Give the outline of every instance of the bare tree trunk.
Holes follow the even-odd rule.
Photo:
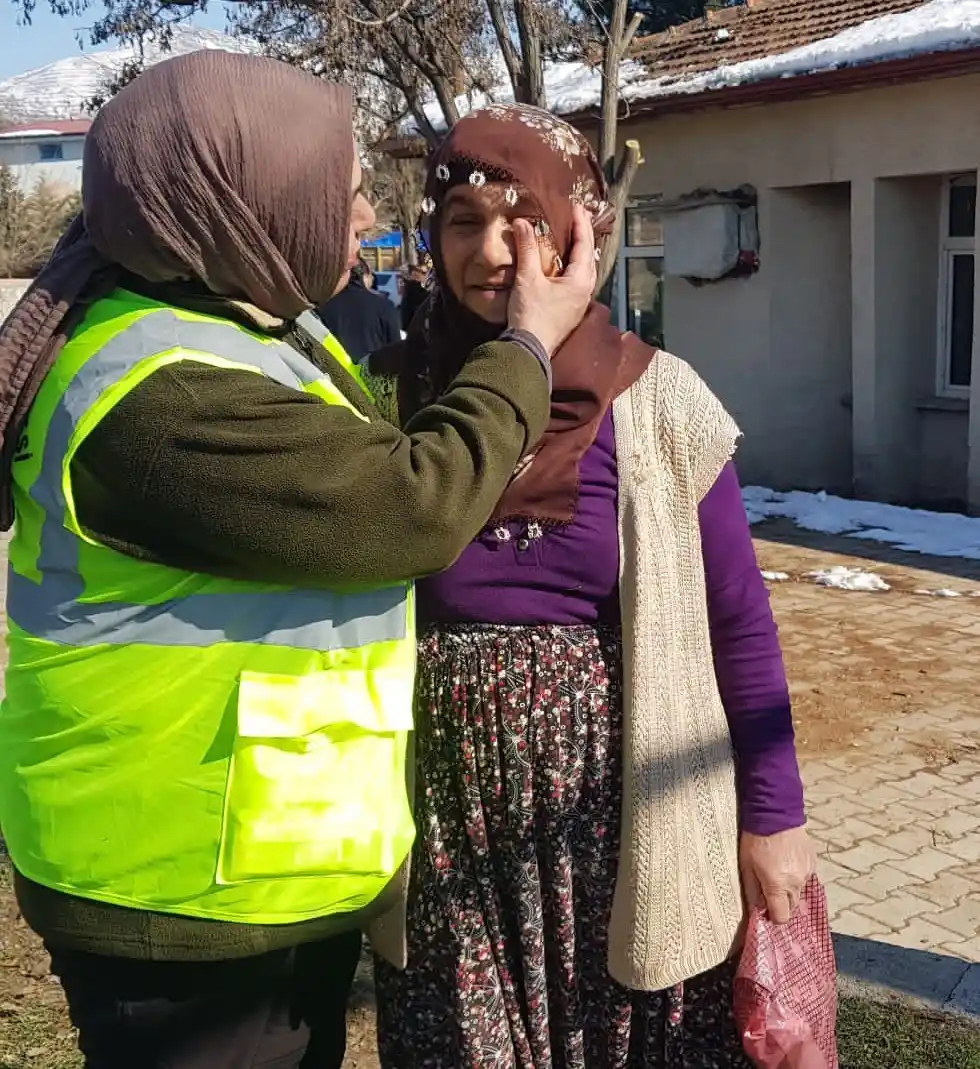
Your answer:
[[[494,30],[503,58],[514,95],[515,100],[521,100],[523,74],[521,58],[514,46],[507,23],[507,17],[501,0],[487,0],[487,7]]]
[[[627,26],[627,0],[616,0],[612,12],[603,58],[599,160],[609,182],[611,202],[616,211],[612,232],[605,240],[599,264],[597,290],[599,297],[607,304],[611,303],[613,272],[618,255],[626,203],[635,174],[643,162],[639,143],[634,140],[627,140],[618,163],[616,159],[616,145],[619,111],[619,70],[642,20],[641,13],[635,13]]]
[[[436,150],[440,141],[440,136],[438,132],[430,121],[421,104],[413,104],[410,108],[411,113],[417,125],[417,127],[421,135],[425,140],[430,151]]]
[[[400,91],[405,98],[408,111],[415,121],[419,133],[424,139],[430,150],[434,150],[439,145],[440,137],[425,111],[424,106],[417,90],[403,79],[400,71],[391,71],[389,80],[393,86]]]
[[[458,122],[460,117],[452,84],[450,80],[441,76],[435,76],[431,78],[432,85],[445,120],[447,128],[451,128]]]
[[[547,106],[544,78],[542,42],[541,38],[539,20],[532,0],[515,0],[515,16],[523,60],[523,80],[522,93],[518,101],[543,108]]]
[[[416,219],[410,214],[410,210],[407,205],[398,209],[398,223],[402,239],[403,260],[407,265],[414,265],[418,263],[418,250],[415,239]]]
[[[399,58],[407,60],[426,80],[433,90],[448,128],[453,127],[459,118],[459,114],[453,89],[453,72],[446,72],[432,52],[431,46],[420,27],[401,27],[391,34],[400,54]],[[418,47],[421,42],[427,54],[423,55]]]
[[[626,141],[619,161],[614,179],[610,187],[611,204],[615,207],[615,214],[612,230],[604,241],[598,266],[597,279],[597,295],[602,302],[611,306],[614,270],[618,258],[626,206],[633,180],[639,168],[644,163],[639,142],[631,139]]]

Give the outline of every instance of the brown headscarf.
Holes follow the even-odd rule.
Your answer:
[[[86,139],[83,166],[83,213],[69,228],[39,276],[0,329],[0,528],[11,526],[10,461],[16,437],[41,382],[86,306],[114,289],[124,271],[152,283],[190,282],[214,295],[245,301],[274,317],[287,320],[330,298],[345,268],[350,220],[353,155],[352,98],[348,87],[325,83],[281,61],[210,49],[168,60],[142,74],[101,109]]]
[[[463,118],[453,129],[431,162],[423,204],[423,231],[432,254],[437,285],[426,309],[413,322],[406,344],[398,398],[406,416],[446,390],[473,348],[500,335],[505,328],[486,322],[461,305],[450,292],[441,258],[439,235],[446,192],[460,184],[508,183],[506,194],[532,204],[538,238],[568,263],[573,237],[573,203],[578,201],[591,211],[598,239],[608,232],[610,220],[605,179],[590,145],[574,128],[549,113],[524,105],[494,105]],[[522,517],[549,523],[567,523],[573,518],[578,500],[580,460],[594,441],[601,421],[613,399],[636,381],[651,362],[653,351],[632,334],[622,334],[611,322],[608,308],[593,302],[583,321],[554,356],[551,421],[532,459],[521,466],[495,509],[494,520]]]

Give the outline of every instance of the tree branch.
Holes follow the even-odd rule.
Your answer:
[[[385,16],[380,17],[370,20],[364,20],[352,15],[345,14],[344,16],[349,22],[362,27],[371,28],[380,28],[396,21],[416,0],[402,0],[400,6],[394,11]]]
[[[643,14],[640,12],[635,12],[632,17],[631,20],[624,33],[621,49],[620,60],[625,59],[632,43],[643,22]]]
[[[420,100],[417,90],[403,76],[403,70],[399,67],[386,66],[385,80],[395,88],[405,98],[407,111],[411,114],[415,121],[420,135],[432,149],[439,144],[439,134],[429,119]]]
[[[615,210],[615,214],[612,231],[604,240],[597,273],[597,293],[602,301],[608,305],[611,301],[612,275],[619,253],[625,210],[631,188],[636,174],[644,162],[639,142],[631,139],[625,142],[623,152],[617,165],[614,179],[610,187],[611,203]]]

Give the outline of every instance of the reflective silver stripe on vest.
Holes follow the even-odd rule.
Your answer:
[[[286,343],[264,344],[230,325],[183,320],[166,309],[150,313],[113,338],[84,364],[67,388],[53,414],[45,442],[40,473],[30,495],[44,511],[38,568],[43,578],[40,585],[8,569],[7,612],[12,622],[33,636],[71,646],[114,645],[205,646],[220,642],[265,644],[326,651],[404,638],[407,630],[405,587],[397,586],[350,594],[311,590],[264,593],[247,592],[192,595],[151,607],[118,602],[86,603],[79,601],[85,586],[79,570],[80,540],[63,526],[66,504],[62,487],[62,465],[76,425],[101,394],[144,359],[177,348],[209,354],[259,369],[264,375],[294,389],[323,375]]]
[[[330,334],[326,327],[312,311],[306,310],[295,321],[295,325],[299,331],[305,333],[314,346],[322,347]],[[301,382],[307,385],[324,375],[313,364],[294,350],[292,350],[304,367],[290,361],[290,368],[295,371]],[[307,377],[309,373],[308,368],[314,372],[314,378]]]

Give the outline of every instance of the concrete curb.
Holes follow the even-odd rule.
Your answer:
[[[835,935],[834,939],[838,968],[840,994],[847,996],[867,998],[883,1002],[898,1002],[916,1008],[965,1018],[980,1027],[980,966],[946,955],[909,949],[866,939]]]
[[[980,1023],[980,965],[974,964],[968,966],[960,982],[943,1008],[949,1012],[969,1017]]]

